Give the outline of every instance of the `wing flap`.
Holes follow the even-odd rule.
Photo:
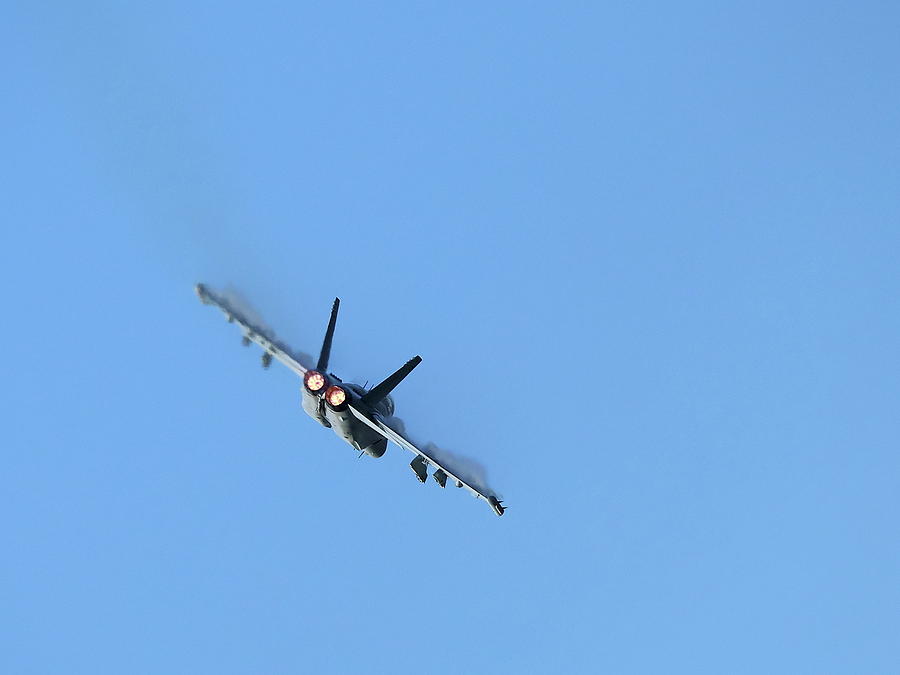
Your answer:
[[[457,475],[447,466],[438,460],[426,451],[422,450],[382,421],[377,419],[371,419],[363,412],[351,404],[349,408],[354,416],[393,443],[408,450],[428,464],[444,474],[444,481],[448,478],[456,482],[457,487],[464,487],[475,497],[486,501],[497,515],[502,515],[505,509],[495,495],[487,494]]]
[[[238,323],[243,331],[243,340],[245,345],[254,342],[264,350],[263,364],[266,368],[268,363],[273,358],[279,361],[301,377],[307,372],[300,359],[288,346],[281,342],[267,329],[252,322],[247,316],[224,297],[212,291],[203,284],[197,284],[195,290],[202,303],[213,305],[220,309],[226,316],[230,322]]]

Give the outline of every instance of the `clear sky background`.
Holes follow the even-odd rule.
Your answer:
[[[892,2],[644,3],[247,3],[18,3],[0,15],[3,387],[0,461],[0,673],[580,672],[639,673],[897,673],[900,662],[900,442],[900,205],[900,9]],[[341,377],[377,381],[418,352],[425,361],[395,394],[411,435],[480,461],[510,509],[502,519],[461,490],[417,483],[398,447],[379,460],[365,459],[302,414],[298,379],[277,364],[263,372],[257,349],[241,349],[238,331],[191,292],[199,280],[238,289],[295,349],[317,351],[334,295],[343,299],[331,366]]]

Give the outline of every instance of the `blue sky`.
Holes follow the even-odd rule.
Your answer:
[[[900,14],[893,3],[609,3],[238,5],[165,3],[7,6],[0,22],[3,222],[0,262],[5,297],[0,592],[0,671],[14,673],[500,672],[889,673],[897,670],[900,595],[898,527],[900,160]],[[191,286],[199,280],[239,289],[284,339],[299,350],[317,350],[334,295],[343,298],[331,366],[343,378],[377,381],[418,352],[425,361],[395,394],[412,435],[480,461],[511,509],[502,519],[461,491],[417,483],[400,448],[378,461],[362,458],[301,413],[297,378],[281,367],[265,371],[220,314],[197,303]]]

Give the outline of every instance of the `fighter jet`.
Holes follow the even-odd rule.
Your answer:
[[[340,301],[335,298],[318,360],[314,368],[304,366],[301,358],[263,326],[254,324],[247,315],[223,296],[212,291],[200,282],[194,288],[202,303],[216,306],[224,313],[230,323],[236,323],[243,329],[242,342],[246,347],[253,341],[263,349],[262,366],[268,368],[274,358],[302,377],[301,406],[306,413],[324,427],[333,429],[335,433],[357,451],[378,459],[385,454],[389,441],[413,453],[414,457],[410,465],[417,479],[424,484],[428,478],[428,466],[435,468],[431,476],[444,489],[449,478],[458,488],[464,488],[477,498],[485,500],[499,517],[506,509],[496,495],[487,493],[452,470],[445,460],[438,460],[432,452],[418,447],[384,422],[394,415],[394,403],[389,393],[422,361],[421,356],[415,356],[380,383],[371,388],[342,380],[328,370],[332,343]]]

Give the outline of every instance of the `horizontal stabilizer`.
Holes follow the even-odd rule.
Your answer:
[[[382,382],[363,395],[361,399],[363,403],[373,406],[386,397],[422,360],[418,354]]]

